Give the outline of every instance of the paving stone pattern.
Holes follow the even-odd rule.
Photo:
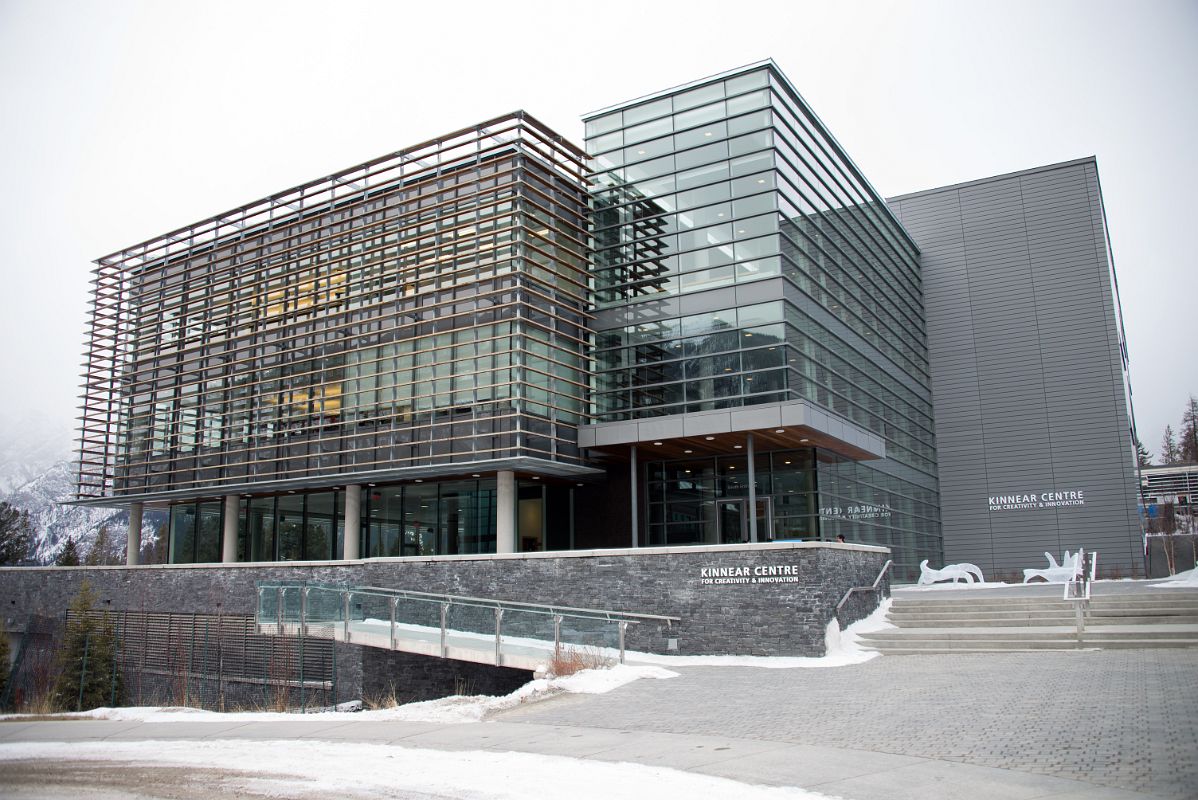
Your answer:
[[[603,696],[571,696],[505,713],[501,721],[697,734],[707,733],[931,758],[1072,779],[1098,785],[1179,798],[1198,798],[1198,650],[1114,650],[970,655],[883,656],[861,665],[833,669],[681,668],[679,679],[643,680]]]

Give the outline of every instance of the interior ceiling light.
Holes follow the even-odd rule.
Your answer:
[[[689,454],[693,453],[693,450],[687,449],[683,451],[685,454]]]
[[[738,444],[733,447],[736,449],[742,449],[743,447],[744,446]]]
[[[532,480],[540,480],[540,476],[534,476],[533,475]]]
[[[801,438],[800,441],[801,443],[805,443],[809,441],[809,439],[805,438]]]
[[[423,479],[415,479],[415,482],[418,483],[422,483],[423,481]]]
[[[715,437],[711,436],[707,436],[704,438],[708,441],[713,441]]]
[[[781,434],[785,432],[784,429],[776,429],[776,431],[774,431],[778,434]]]
[[[655,441],[654,440],[653,445],[657,446],[661,446],[663,443],[660,441]]]

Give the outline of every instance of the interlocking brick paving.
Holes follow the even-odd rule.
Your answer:
[[[1198,650],[1163,649],[954,655],[885,656],[857,666],[823,669],[767,669],[740,667],[690,667],[676,669],[682,676],[671,680],[643,680],[608,694],[532,705],[503,715],[503,721],[722,735],[824,745],[939,759],[1074,779],[1099,785],[1177,797],[1198,798]]]

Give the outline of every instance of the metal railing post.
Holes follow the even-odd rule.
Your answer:
[[[622,620],[618,623],[619,643],[619,663],[623,664],[625,661],[625,647],[626,631],[628,623],[627,621]]]
[[[260,585],[257,589],[258,605],[255,617],[255,633],[261,636],[262,632],[263,605],[265,588]]]
[[[505,610],[498,607],[494,609],[495,619],[495,658],[494,662],[496,666],[500,666],[502,658],[501,653],[501,635],[502,618]]]
[[[440,605],[440,649],[442,658],[447,658],[447,620],[450,603],[443,601]]]
[[[277,588],[277,603],[276,626],[276,635],[283,636],[284,608],[284,598],[286,590],[282,587]]]
[[[307,635],[307,600],[310,587],[303,587],[300,591],[300,613],[299,622],[300,628],[299,632],[301,636]]]
[[[396,635],[397,635],[396,627],[398,598],[392,597],[390,600],[390,649],[394,651],[397,647]]]
[[[553,618],[554,626],[554,656],[555,660],[560,659],[560,629],[562,618],[562,616],[555,614]]]
[[[350,643],[350,611],[351,593],[347,591],[342,591],[341,596],[343,609],[343,642]]]

